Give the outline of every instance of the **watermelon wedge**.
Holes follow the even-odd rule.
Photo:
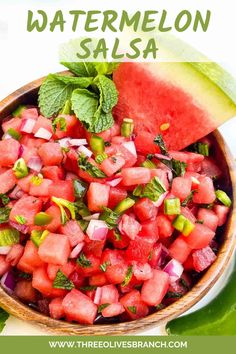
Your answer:
[[[180,150],[195,142],[215,129],[236,114],[236,83],[232,77],[215,63],[205,62],[190,63],[184,62],[133,63],[127,62],[119,65],[113,76],[114,81],[119,92],[119,101],[113,112],[116,119],[120,124],[125,117],[133,119],[135,124],[136,144],[138,152],[148,153],[141,148],[148,144],[149,152],[155,152],[157,148],[152,141],[157,134],[161,133],[169,149]]]

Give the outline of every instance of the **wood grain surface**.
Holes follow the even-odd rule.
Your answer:
[[[223,172],[221,180],[227,193],[232,197],[232,209],[225,227],[222,234],[222,242],[216,260],[192,289],[185,295],[174,303],[163,309],[144,318],[133,321],[114,324],[81,325],[52,319],[34,310],[20,302],[16,298],[9,296],[0,286],[0,306],[11,314],[19,318],[39,326],[49,332],[64,335],[124,335],[142,331],[152,327],[161,325],[183,313],[199,301],[209,290],[221,275],[229,262],[235,247],[235,240],[236,218],[235,210],[236,202],[236,184],[234,160],[219,132],[215,131],[211,136],[213,143],[214,156]],[[30,83],[16,91],[0,102],[0,122],[6,117],[20,104],[36,104],[37,100],[37,93],[43,77]]]

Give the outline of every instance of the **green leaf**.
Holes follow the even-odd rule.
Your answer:
[[[31,274],[24,272],[20,272],[17,274],[19,278],[25,279],[28,280],[32,279],[32,274]]]
[[[75,287],[72,281],[60,270],[58,270],[55,278],[53,284],[53,288],[69,290],[71,290]]]
[[[133,266],[128,266],[128,269],[124,280],[121,285],[123,287],[128,285],[132,277],[133,272],[132,267]]]
[[[105,303],[98,306],[98,313],[101,313],[103,310],[104,309],[110,305],[109,303]]]
[[[167,156],[168,154],[168,152],[164,142],[163,138],[161,134],[160,134],[156,136],[154,140],[154,143],[159,146],[160,150],[162,154]]]
[[[182,201],[181,206],[186,207],[190,201],[191,202],[193,199],[193,197],[194,193],[198,190],[192,190],[188,196]]]
[[[180,278],[179,282],[185,289],[189,290],[190,288],[186,281],[182,278]]]
[[[180,293],[176,292],[168,291],[165,296],[165,298],[168,298],[166,299],[171,298],[181,298],[183,295]]]
[[[106,113],[104,112],[103,111],[101,107],[99,107],[95,113],[94,115],[95,121],[92,130],[95,133],[99,133],[103,131],[108,129],[113,126],[114,122],[114,120],[113,116],[111,112]]]
[[[5,194],[0,194],[0,198],[2,202],[3,205],[5,206],[6,205],[10,202],[10,198]]]
[[[100,220],[101,220],[105,221],[109,229],[111,229],[116,228],[118,224],[118,220],[120,216],[120,215],[109,208],[105,207],[103,207],[103,212],[100,216]]]
[[[7,207],[2,207],[4,208],[0,208],[0,224],[8,222],[11,209]]]
[[[107,266],[111,265],[110,264],[110,262],[108,261],[106,261],[100,265],[100,269],[101,271],[106,272]]]
[[[117,103],[118,99],[118,92],[114,83],[111,79],[107,78],[105,75],[98,75],[94,82],[95,82],[100,92],[100,105],[104,113],[109,113],[112,109]]]
[[[73,91],[71,99],[72,104],[72,108],[79,120],[84,124],[88,131],[93,131],[94,120],[94,116],[97,110],[98,106],[98,99],[97,95],[85,89],[77,89]]]
[[[27,221],[25,217],[21,215],[17,215],[16,214],[15,219],[18,223],[22,225],[26,224]]]
[[[64,74],[64,76],[56,74],[50,74],[51,78],[53,78],[62,82],[67,85],[69,84],[80,87],[81,88],[86,88],[91,85],[93,81],[93,77],[84,77],[66,76]]]
[[[178,161],[178,160],[173,159],[171,160],[172,164],[172,170],[174,174],[175,177],[182,176],[186,173],[185,172],[187,165],[185,162]]]
[[[39,102],[38,102],[41,112],[45,117],[49,118],[58,113],[64,106],[67,100],[70,99],[72,93],[74,89],[74,85],[69,84],[65,84],[65,83],[59,80],[54,78],[53,75],[48,75],[46,79],[43,82],[39,90]]]
[[[85,171],[91,176],[95,178],[105,178],[106,176],[103,171],[100,170],[100,169],[89,162],[87,157],[82,154],[81,154],[78,160],[78,164],[79,168]]]
[[[92,291],[97,289],[97,286],[83,286],[79,288],[81,289],[79,290],[86,291]]]
[[[118,67],[119,63],[120,62],[96,62],[98,63],[94,63],[96,70],[99,76],[100,75],[111,75],[116,68]]]
[[[92,264],[91,263],[84,254],[85,253],[80,253],[80,254],[76,261],[78,265],[79,264],[81,267],[86,268],[91,267]]]
[[[97,75],[97,71],[95,65],[97,63],[88,62],[84,62],[80,61],[82,62],[61,62],[61,64],[68,68],[71,72],[79,76],[88,77],[94,77]]]
[[[136,306],[127,306],[127,309],[134,314],[136,314],[137,311]]]
[[[155,202],[156,201],[158,200],[161,195],[165,192],[166,192],[166,188],[165,187],[162,183],[159,178],[155,176],[152,179],[149,183],[147,183],[143,190],[142,195],[142,197],[146,197]]]
[[[9,314],[7,312],[0,308],[0,331],[1,333],[4,328],[5,326],[5,323],[9,317]]]

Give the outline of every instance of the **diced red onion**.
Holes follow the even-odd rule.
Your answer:
[[[159,197],[160,198],[156,201],[152,203],[157,207],[161,206],[165,198],[169,192],[168,191],[164,193]]]
[[[0,249],[0,255],[7,255],[11,249],[11,246],[1,246]]]
[[[67,172],[65,179],[66,180],[74,180],[78,179],[78,176],[75,174],[71,172]]]
[[[27,234],[29,229],[30,228],[26,225],[22,225],[17,223],[18,222],[9,221],[9,224],[14,228],[20,232],[24,234]]]
[[[169,168],[167,171],[167,178],[170,184],[172,182],[173,178],[173,174],[171,170]]]
[[[158,159],[163,159],[169,161],[172,159],[170,158],[172,157],[161,154],[155,153],[154,156]]]
[[[19,158],[22,157],[24,150],[24,146],[21,144],[19,148],[18,155]]]
[[[137,157],[137,154],[135,145],[133,141],[127,141],[129,142],[124,142],[122,145],[133,155],[136,157]]]
[[[167,248],[162,244],[161,245],[161,253],[160,257],[158,261],[158,266],[163,266],[165,263],[166,259],[169,254],[169,252]]]
[[[28,167],[34,171],[39,172],[41,171],[43,165],[41,160],[39,156],[34,156],[30,158],[27,164]]]
[[[87,145],[88,143],[86,139],[71,139],[70,138],[69,143],[71,146],[76,146]]]
[[[70,138],[63,138],[59,140],[58,141],[58,142],[62,148],[66,148],[70,147]]]
[[[106,224],[103,220],[91,220],[89,223],[89,224],[86,231],[87,234],[91,241],[92,240],[97,241],[101,241],[105,240],[108,232],[108,228]]]
[[[52,138],[52,133],[50,132],[46,129],[41,127],[42,128],[39,128],[37,132],[34,135],[35,137],[40,138],[47,140],[50,140],[51,136]]]
[[[79,243],[75,246],[71,252],[70,256],[68,257],[71,258],[77,258],[84,246],[84,242],[81,242]]]
[[[85,156],[90,157],[93,155],[93,152],[83,145],[82,145],[76,150],[80,153],[83,153]]]
[[[1,285],[8,293],[12,294],[14,290],[15,286],[15,282],[13,274],[10,270],[9,272],[7,272],[2,276],[1,281]]]
[[[102,287],[97,287],[94,298],[94,303],[97,305],[99,305],[101,300],[102,292]]]
[[[9,196],[11,199],[15,199],[16,200],[21,198],[24,194],[24,193],[18,185],[15,186],[15,187],[9,195]]]
[[[98,220],[100,215],[100,213],[96,213],[88,216],[83,217],[84,220],[89,221],[94,220]]]
[[[12,139],[12,136],[10,134],[6,133],[2,136],[2,140]]]
[[[112,187],[114,187],[118,185],[122,180],[122,178],[116,178],[112,180],[106,182],[106,184]]]
[[[183,272],[184,269],[181,263],[174,259],[171,259],[166,265],[163,270],[164,272],[168,273],[170,277],[170,281],[173,282],[177,281],[181,276]]]
[[[34,119],[30,119],[30,118],[28,119],[23,119],[22,122],[20,129],[21,132],[27,133],[31,134],[33,131],[34,125],[35,127],[36,121]]]

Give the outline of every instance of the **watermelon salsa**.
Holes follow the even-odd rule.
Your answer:
[[[41,115],[38,107],[26,106],[20,108],[1,125],[4,133],[0,145],[0,274],[2,287],[13,296],[41,312],[49,315],[53,318],[86,324],[135,320],[162,309],[182,297],[194,284],[199,277],[215,260],[222,233],[221,227],[225,224],[232,201],[219,185],[220,170],[211,154],[212,147],[210,138],[204,138],[183,151],[168,151],[160,133],[152,142],[136,140],[135,123],[132,117],[126,118],[101,133],[90,134],[73,114],[60,114],[57,118],[49,119]],[[155,146],[156,151],[147,152],[149,142]]]

